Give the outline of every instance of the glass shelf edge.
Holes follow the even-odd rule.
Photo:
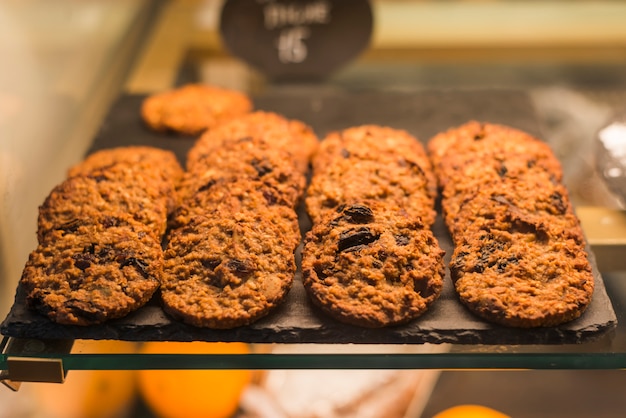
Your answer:
[[[167,370],[248,369],[252,370],[289,369],[429,369],[452,370],[567,370],[601,370],[626,369],[626,353],[532,353],[528,354],[510,353],[471,354],[465,353],[373,354],[254,354],[78,354],[55,356],[50,355],[41,357],[62,359],[64,370]],[[7,356],[3,354],[0,358],[0,370],[7,370]]]

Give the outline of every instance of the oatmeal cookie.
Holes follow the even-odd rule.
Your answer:
[[[79,175],[87,175],[93,171],[112,168],[110,167],[120,165],[141,171],[148,175],[152,175],[165,181],[176,181],[183,175],[183,170],[173,152],[166,150],[148,146],[126,146],[99,150],[90,154],[82,161],[71,167],[68,171],[68,177]]]
[[[81,162],[68,169],[68,177],[81,176],[89,176],[96,178],[104,176],[109,178],[116,177],[131,184],[136,182],[133,177],[144,180],[142,185],[154,189],[158,189],[167,200],[168,213],[172,211],[178,203],[178,197],[176,193],[176,188],[183,175],[183,170],[174,153],[170,151],[147,146],[128,146],[99,150],[89,155]]]
[[[170,234],[165,255],[163,282],[161,296],[165,311],[177,319],[194,326],[221,329],[226,329],[250,324],[267,314],[282,302],[291,287],[295,273],[294,251],[299,240],[293,237],[293,224],[297,222],[293,211],[291,217],[281,222],[268,222],[261,211],[244,211],[239,213],[232,212],[225,216],[198,216]]]
[[[158,131],[170,131],[191,136],[200,134],[205,131],[209,130],[230,119],[250,112],[253,106],[249,97],[244,93],[228,89],[202,84],[189,84],[172,90],[154,94],[146,98],[142,104],[141,115],[145,123],[152,129]]]
[[[341,131],[332,132],[322,141],[313,161],[313,172],[324,172],[327,165],[342,159],[353,161],[373,161],[382,164],[390,164],[396,166],[406,166],[426,177],[428,182],[427,191],[434,198],[437,192],[436,187],[436,180],[432,171],[431,164],[423,146],[417,139],[406,131],[389,127],[374,125],[363,125],[345,129]]]
[[[289,160],[293,162],[301,172],[305,173],[308,169],[310,159],[318,146],[318,139],[311,127],[298,120],[290,119],[273,112],[257,111],[238,117],[203,134],[189,151],[187,157],[187,170],[194,171],[197,164],[204,165],[202,162],[206,156],[230,141],[238,141],[244,138],[252,138],[261,140],[274,147],[291,153]]]
[[[161,195],[161,191],[152,187],[149,183],[142,181],[141,173],[134,173],[131,179],[118,179],[106,172],[92,176],[77,176],[68,178],[53,189],[39,208],[37,237],[41,243],[50,232],[62,228],[66,225],[78,222],[84,223],[101,216],[129,217],[146,226],[154,238],[159,241],[165,232],[167,225],[167,202],[165,196]]]
[[[291,153],[283,149],[275,147],[261,138],[245,137],[225,143],[221,147],[205,155],[186,173],[181,184],[180,194],[182,199],[186,199],[201,190],[206,190],[216,183],[246,180],[259,182],[276,191],[291,207],[296,207],[304,191],[306,179],[303,173],[295,168]]]
[[[555,237],[545,232],[489,229],[481,231],[464,239],[456,246],[450,265],[451,275],[460,299],[472,312],[485,319],[502,325],[525,328],[545,326],[555,326],[579,317],[590,302],[594,285],[592,273],[584,248],[575,240]]]
[[[78,325],[91,325],[122,317],[144,305],[158,288],[162,269],[162,250],[159,243],[141,229],[136,229],[126,224],[121,226],[107,218],[102,218],[102,222],[97,222],[54,231],[31,253],[23,271],[21,283],[26,291],[26,305],[45,315],[53,321],[61,324]]]
[[[527,134],[505,126],[472,122],[435,136],[428,145],[442,189],[442,208],[445,220],[455,245],[450,268],[459,298],[472,312],[485,319],[505,326],[522,327],[555,326],[579,317],[590,302],[594,287],[593,276],[587,254],[582,229],[572,207],[567,190],[562,181],[562,168],[548,145]]]
[[[546,143],[518,129],[502,125],[471,121],[458,127],[452,128],[433,137],[427,144],[428,153],[436,172],[440,167],[441,162],[453,155],[478,155],[482,152],[491,152],[496,149],[506,153],[521,154],[528,153],[542,155],[551,154],[552,152]]]
[[[210,187],[199,191],[192,197],[185,200],[174,212],[170,219],[170,228],[174,230],[188,225],[197,217],[220,217],[247,216],[264,222],[284,224],[286,222],[290,223],[293,237],[288,237],[287,245],[292,245],[291,239],[296,239],[295,246],[300,241],[299,230],[296,213],[290,205],[290,202],[284,201],[277,191],[260,182],[242,180],[231,182],[221,182],[214,184]]]
[[[307,211],[314,223],[318,222],[329,211],[333,211],[339,206],[355,200],[368,199],[381,201],[402,207],[409,215],[420,219],[427,225],[432,225],[435,220],[436,213],[434,209],[435,199],[427,190],[430,186],[430,181],[423,171],[412,165],[405,165],[387,164],[369,160],[345,159],[340,157],[320,171],[315,171],[307,190],[306,205]]]
[[[483,221],[494,221],[501,222],[512,219],[526,223],[541,224],[550,229],[579,229],[579,222],[569,201],[567,190],[562,184],[553,185],[549,183],[528,181],[526,182],[508,182],[500,185],[486,186],[481,189],[465,194],[443,199],[441,204],[445,222],[450,232],[453,237],[462,236],[471,230],[480,228]],[[511,225],[502,223],[501,229],[507,229]]]
[[[304,285],[313,302],[330,316],[342,322],[359,326],[375,328],[405,323],[422,315],[441,293],[444,273],[443,253],[431,231],[413,219],[409,218],[400,208],[373,201],[363,201],[340,207],[336,213],[330,213],[322,222],[315,224],[305,239],[302,263]]]
[[[312,161],[313,172],[311,182],[307,190],[306,204],[308,213],[315,223],[327,211],[356,199],[377,199],[400,205],[412,216],[419,217],[428,227],[434,223],[435,215],[434,207],[437,190],[436,178],[424,149],[417,139],[405,131],[376,125],[364,125],[330,133],[322,142]]]

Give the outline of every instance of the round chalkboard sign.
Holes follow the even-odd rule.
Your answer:
[[[358,56],[369,44],[373,27],[373,17],[370,3],[366,0],[226,0],[221,11],[220,28],[221,35],[226,48],[232,53],[273,80],[312,80],[324,78]]]

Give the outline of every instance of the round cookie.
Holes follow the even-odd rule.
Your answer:
[[[198,135],[205,131],[209,130],[234,117],[245,114],[251,111],[253,106],[249,97],[244,93],[228,89],[202,84],[189,84],[172,90],[155,94],[146,98],[142,104],[141,115],[147,126],[156,131],[171,131],[185,135]]]
[[[220,329],[226,329],[250,324],[267,314],[282,302],[291,287],[295,273],[294,250],[299,240],[294,240],[292,224],[296,216],[285,222],[279,223],[265,221],[262,213],[242,212],[220,217],[200,216],[193,219],[186,225],[173,231],[170,235],[165,255],[163,281],[161,294],[164,310],[175,318],[193,326]]]
[[[293,155],[290,159],[303,174],[308,170],[309,162],[319,144],[318,139],[314,132],[309,126],[298,120],[290,119],[273,112],[257,111],[235,118],[203,134],[189,151],[187,157],[187,170],[194,171],[196,164],[202,164],[202,160],[208,155],[228,142],[241,140],[243,138],[253,138],[263,140],[275,148],[283,149]]]
[[[137,230],[127,225],[118,226],[105,222],[56,231],[50,235],[31,253],[23,271],[20,284],[25,288],[27,306],[45,315],[53,321],[61,324],[78,325],[88,325],[99,324],[111,319],[122,317],[144,305],[158,288],[162,266],[162,250],[159,243],[141,229]]]
[[[146,181],[142,181],[142,173],[132,173],[132,178],[125,181],[119,180],[108,171],[94,176],[77,176],[68,178],[53,189],[39,209],[38,222],[38,238],[41,243],[50,232],[76,222],[87,222],[92,219],[104,216],[121,217],[129,218],[146,226],[146,230],[159,242],[167,228],[167,200],[160,190],[154,188]]]
[[[436,213],[434,209],[435,198],[427,192],[430,180],[424,175],[423,171],[415,169],[414,165],[399,165],[368,160],[346,159],[340,157],[332,163],[328,163],[322,171],[315,171],[307,191],[307,196],[305,200],[308,213],[314,223],[319,222],[327,212],[335,210],[339,205],[348,203],[355,200],[369,199],[383,202],[402,207],[409,216],[420,219],[424,224],[429,226],[434,223]]]
[[[304,174],[297,170],[294,165],[292,155],[285,150],[274,146],[261,138],[244,137],[223,144],[223,146],[205,155],[186,173],[180,186],[180,194],[183,201],[198,192],[208,189],[215,183],[247,180],[261,183],[275,190],[281,196],[281,200],[287,201],[289,206],[296,207],[304,191],[306,180]]]
[[[406,131],[385,126],[371,125],[363,125],[329,133],[322,142],[314,158],[313,167],[314,172],[323,172],[326,165],[340,159],[349,159],[353,161],[363,160],[374,161],[384,164],[390,164],[402,166],[412,166],[413,170],[422,172],[428,179],[428,192],[434,197],[436,193],[436,179],[432,173],[430,161],[422,144],[413,136]]]
[[[263,223],[273,223],[283,227],[287,225],[291,232],[285,235],[284,245],[296,247],[300,240],[300,232],[296,213],[287,202],[283,200],[277,191],[260,182],[241,180],[230,182],[219,182],[208,188],[200,190],[190,198],[185,200],[172,215],[170,221],[170,227],[174,230],[187,226],[204,217],[222,218],[226,217],[235,218],[241,218],[245,221],[253,219]]]
[[[492,229],[482,230],[458,243],[452,256],[450,267],[451,275],[461,302],[477,315],[487,320],[501,325],[525,328],[555,326],[579,317],[591,301],[594,284],[591,269],[584,248],[575,240],[564,237],[543,236],[530,232],[516,232]]]
[[[179,203],[175,188],[183,175],[183,170],[174,153],[170,151],[147,146],[128,146],[100,150],[88,155],[84,160],[68,170],[68,177],[81,176],[89,176],[97,178],[105,173],[108,178],[115,176],[121,181],[126,181],[130,184],[135,183],[134,177],[145,179],[143,183],[153,189],[158,189],[163,194],[167,201],[167,212],[171,212]]]
[[[344,206],[313,227],[306,237],[302,255],[302,266],[304,285],[312,301],[327,314],[341,322],[364,327],[376,328],[405,323],[422,315],[438,297],[442,289],[444,273],[443,252],[439,247],[436,239],[429,229],[405,216],[401,210],[384,205],[379,202],[365,201]]]

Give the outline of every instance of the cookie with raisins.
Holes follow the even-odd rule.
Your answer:
[[[178,204],[178,198],[176,194],[176,188],[183,175],[183,170],[174,153],[170,151],[148,146],[127,146],[100,150],[91,154],[68,170],[68,177],[81,176],[88,176],[96,179],[103,178],[109,179],[114,178],[125,182],[129,185],[139,183],[139,187],[146,187],[152,190],[157,190],[161,197],[166,199],[168,213]]]
[[[590,303],[594,287],[594,280],[580,223],[573,210],[563,179],[561,166],[547,144],[523,132],[504,126],[473,121],[435,136],[428,145],[442,191],[442,208],[445,221],[455,244],[450,269],[460,301],[478,316],[501,325],[526,328],[558,325],[579,317]]]
[[[187,169],[193,172],[198,164],[204,165],[202,161],[210,154],[228,142],[251,138],[264,141],[273,147],[292,153],[290,159],[302,173],[306,173],[311,158],[318,146],[318,139],[312,128],[299,120],[289,119],[276,113],[263,111],[256,111],[245,115],[240,116],[205,133],[198,139],[187,155]]]
[[[302,266],[304,285],[313,303],[330,316],[341,322],[364,327],[377,328],[405,323],[422,315],[439,296],[442,288],[444,275],[443,254],[432,232],[414,219],[407,217],[402,208],[374,201],[361,201],[342,206],[334,213],[330,213],[307,233],[302,254]]]
[[[429,186],[429,180],[423,171],[413,169],[417,166],[409,165],[393,164],[367,160],[345,159],[340,157],[335,161],[328,163],[322,171],[315,171],[307,191],[306,203],[307,211],[314,223],[324,217],[327,212],[336,210],[338,206],[356,200],[377,200],[402,207],[410,216],[418,218],[426,225],[432,225],[435,220],[436,213],[434,209],[435,197],[426,192]]]
[[[105,216],[121,218],[129,218],[145,226],[147,231],[156,239],[160,241],[167,227],[167,201],[165,196],[158,190],[142,179],[142,173],[133,173],[134,182],[125,181],[114,176],[103,170],[100,175],[88,176],[76,176],[68,178],[54,188],[49,194],[39,209],[37,234],[40,243],[52,230],[65,229],[67,225],[78,223],[86,224],[93,219]]]
[[[28,307],[39,312],[55,322],[70,325],[93,325],[124,316],[144,305],[159,287],[162,268],[162,251],[160,243],[140,228],[136,229],[128,225],[119,225],[106,219],[100,223],[95,221],[88,225],[80,225],[73,228],[54,231],[31,253],[23,271],[20,282],[26,292],[26,303]]]
[[[282,218],[262,211],[247,211],[231,212],[222,216],[197,216],[170,233],[164,259],[164,270],[161,296],[164,310],[173,317],[193,326],[217,329],[227,329],[251,324],[272,311],[283,301],[292,285],[296,269],[294,251],[300,240],[297,234],[297,221],[295,213],[283,207]]]
[[[555,326],[579,317],[591,301],[594,285],[592,274],[586,251],[575,239],[529,229],[521,231],[517,230],[483,229],[471,236],[465,238],[456,245],[450,264],[450,270],[460,301],[474,313],[487,320],[501,325],[525,328]]]
[[[245,180],[262,184],[274,190],[280,195],[280,199],[286,201],[289,206],[296,207],[304,191],[306,180],[305,175],[295,167],[291,153],[262,139],[250,137],[247,137],[225,143],[223,146],[204,156],[183,176],[179,192],[182,200],[187,199],[197,193],[206,190],[216,183],[225,183]]]

